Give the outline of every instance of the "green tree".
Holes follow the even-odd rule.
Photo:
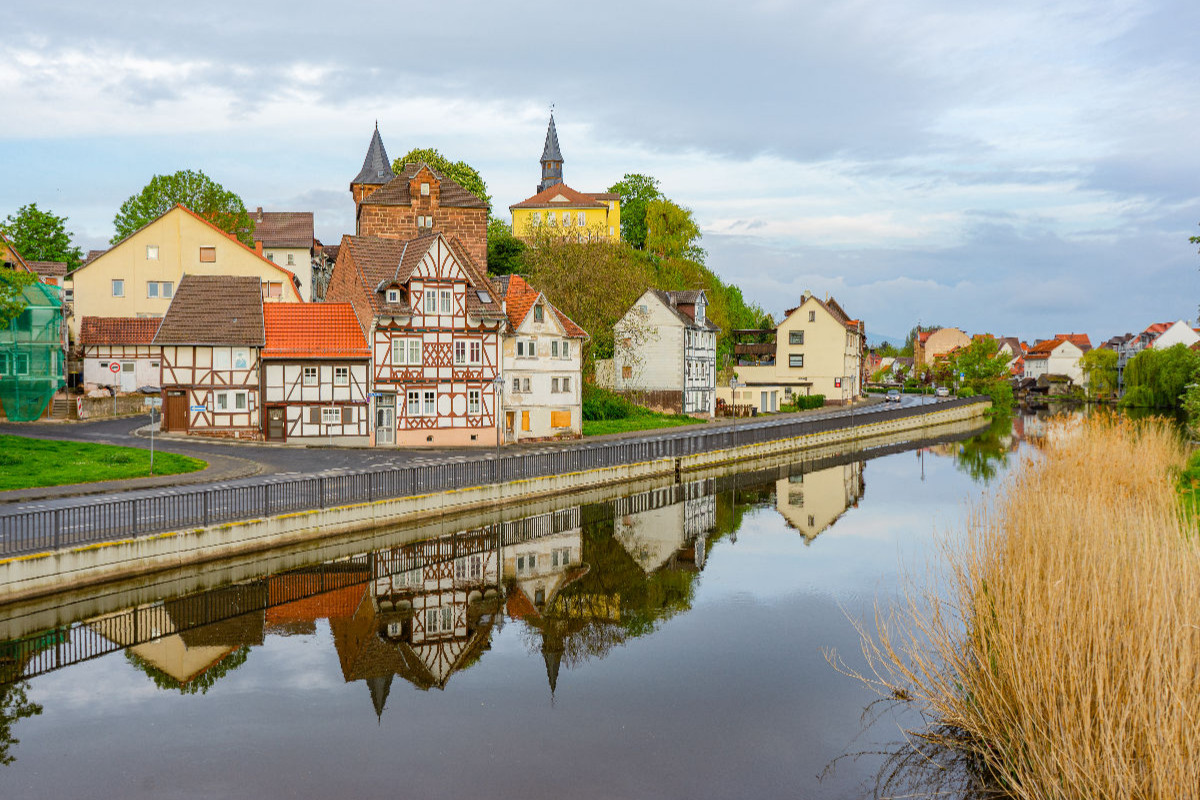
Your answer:
[[[72,238],[66,229],[67,218],[58,216],[49,211],[40,210],[35,202],[21,207],[15,216],[9,215],[0,227],[13,246],[23,258],[30,260],[66,262],[68,272],[74,269],[83,261],[81,248],[72,244]]]
[[[1080,364],[1087,386],[1088,396],[1093,399],[1106,399],[1113,395],[1117,386],[1117,369],[1118,355],[1116,351],[1105,348],[1094,348],[1084,354],[1080,360]]]
[[[407,163],[424,163],[444,177],[448,177],[479,198],[487,204],[489,217],[491,217],[492,199],[488,192],[486,183],[478,171],[464,161],[451,161],[434,148],[414,148],[403,156],[394,160],[392,165],[393,171],[399,174]]]
[[[651,202],[664,198],[659,188],[659,182],[649,175],[636,174],[625,174],[622,180],[608,187],[607,191],[621,195],[621,227],[623,240],[638,249],[645,249],[647,232],[646,215],[647,205]]]
[[[1140,408],[1169,409],[1178,410],[1181,406],[1184,394],[1189,385],[1195,382],[1200,365],[1200,352],[1192,351],[1181,343],[1163,350],[1151,348],[1142,351],[1129,360],[1124,371],[1125,394],[1121,401],[1122,406]]]
[[[32,273],[0,267],[0,330],[7,329],[10,322],[24,311],[26,303],[22,295],[23,289],[37,281],[37,276]]]
[[[1008,355],[999,352],[999,343],[992,337],[980,337],[972,340],[970,344],[953,352],[949,360],[953,374],[960,382],[960,387],[974,394],[982,394],[991,397],[995,410],[1008,410],[1013,402],[1012,388],[1009,379]]]
[[[702,234],[695,223],[691,211],[665,198],[651,201],[646,204],[645,220],[646,224],[646,250],[660,257],[684,257],[703,264],[704,251],[696,245]]]
[[[19,682],[0,686],[0,765],[7,765],[14,762],[15,758],[9,750],[20,742],[13,734],[13,728],[20,720],[39,715],[43,712],[42,705],[29,701],[27,694],[28,682]]]
[[[242,243],[252,247],[254,225],[240,197],[214,181],[201,171],[182,170],[170,175],[155,175],[142,190],[124,201],[114,219],[115,234],[111,242],[115,244],[161,216],[175,206],[181,204],[223,230],[236,236]]]
[[[487,266],[490,273],[498,275],[523,272],[525,268],[523,257],[527,246],[519,239],[513,236],[509,225],[501,220],[493,219],[488,223],[487,256]]]

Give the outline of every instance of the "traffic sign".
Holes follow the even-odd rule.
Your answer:
[[[192,405],[189,409],[193,412],[202,412],[206,411],[206,406],[202,405]]]
[[[146,397],[145,400],[144,405],[150,407],[162,407],[162,397]]]
[[[108,367],[109,371],[115,374],[121,372],[121,366],[119,362],[111,362]]]

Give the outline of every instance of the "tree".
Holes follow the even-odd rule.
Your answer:
[[[442,176],[448,177],[479,198],[487,204],[489,217],[491,216],[492,199],[487,190],[487,185],[478,171],[464,161],[452,162],[435,148],[414,148],[402,157],[395,159],[392,165],[393,171],[399,174],[407,163],[424,163]]]
[[[527,247],[521,240],[512,235],[509,225],[499,219],[491,219],[488,224],[487,243],[487,266],[490,273],[499,275],[523,272],[524,268],[523,255]]]
[[[701,236],[700,230],[693,220],[692,212],[667,199],[663,198],[647,202],[645,214],[646,230],[645,250],[661,257],[687,258],[703,264],[704,251],[696,244]]]
[[[9,323],[25,309],[26,303],[22,295],[24,288],[36,282],[37,278],[33,273],[0,267],[0,330],[7,329]]]
[[[632,246],[638,249],[645,249],[647,232],[646,217],[646,205],[654,200],[665,199],[659,188],[659,182],[653,177],[641,174],[625,174],[622,180],[608,187],[607,191],[621,195],[621,222],[622,238]]]
[[[155,175],[139,193],[132,196],[123,203],[114,219],[115,234],[111,242],[115,244],[161,216],[175,206],[181,204],[223,230],[236,236],[244,244],[252,248],[254,225],[240,197],[214,181],[201,171],[182,170],[170,175]]]
[[[992,337],[980,337],[972,340],[970,344],[953,352],[949,360],[953,374],[961,381],[960,386],[972,393],[991,396],[994,409],[1005,410],[1011,407],[1013,399],[1012,387],[1008,380],[1008,355],[999,352],[999,343]]]
[[[1122,406],[1163,409],[1180,409],[1182,398],[1189,384],[1196,382],[1197,373],[1200,368],[1200,353],[1191,350],[1181,343],[1164,350],[1149,348],[1138,353],[1127,363],[1124,373],[1126,392],[1121,401]]]
[[[80,247],[72,245],[72,238],[66,229],[67,218],[58,216],[49,211],[41,211],[35,202],[21,207],[15,216],[9,215],[0,227],[13,246],[22,257],[29,260],[66,262],[68,271],[75,269],[82,261],[82,252]]]
[[[1087,387],[1088,396],[1093,399],[1102,399],[1110,397],[1115,391],[1117,386],[1117,369],[1118,355],[1116,351],[1105,348],[1095,348],[1083,354],[1080,364]]]

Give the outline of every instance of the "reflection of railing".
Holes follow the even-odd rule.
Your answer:
[[[920,415],[980,402],[971,398],[952,398],[933,404],[906,406],[871,406],[852,414],[830,413],[799,417],[772,418],[738,425],[659,431],[644,438],[585,443],[560,449],[476,459],[276,481],[103,502],[90,502],[77,506],[0,515],[0,556],[16,555],[164,531],[225,523],[244,519],[514,481],[695,454]]]

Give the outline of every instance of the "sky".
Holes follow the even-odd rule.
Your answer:
[[[1164,320],[1195,319],[1200,298],[1200,255],[1189,241],[1200,221],[1200,53],[1194,45],[1200,6],[1193,1],[901,0],[887,3],[763,0],[750,2],[509,4],[471,0],[428,3],[211,2],[199,5],[152,2],[7,2],[0,74],[1,219],[31,201],[64,217],[83,249],[105,246],[117,207],[155,175],[198,168],[241,196],[249,208],[314,211],[318,237],[329,244],[354,231],[349,181],[359,170],[375,123],[392,158],[420,145],[472,164],[486,179],[497,214],[534,193],[550,106],[554,104],[566,184],[582,191],[602,191],[629,172],[653,175],[666,195],[695,212],[711,269],[777,318],[806,291],[832,296],[874,336],[901,337],[918,322],[1027,338],[1082,331],[1099,341]]]

